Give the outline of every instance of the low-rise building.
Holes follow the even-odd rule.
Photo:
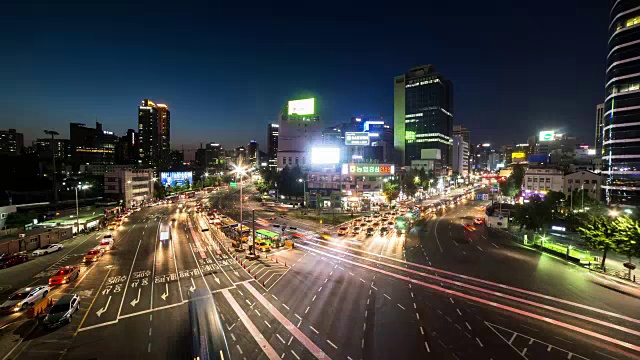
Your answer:
[[[523,189],[526,191],[549,191],[564,192],[564,174],[560,169],[541,167],[531,167],[526,170],[523,182]]]
[[[129,207],[136,206],[148,201],[153,200],[154,192],[154,179],[153,169],[117,169],[104,175],[104,190],[105,196],[118,200],[123,201],[124,206]]]
[[[599,201],[603,200],[601,188],[602,182],[602,178],[600,174],[597,174],[591,171],[578,171],[565,175],[564,186],[564,192],[567,197],[574,190],[580,189],[588,191],[590,197]]]

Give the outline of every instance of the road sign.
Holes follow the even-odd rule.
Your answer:
[[[482,200],[489,200],[489,194],[482,194]]]
[[[232,182],[228,185],[232,188],[236,188],[237,187],[237,183],[233,182]]]

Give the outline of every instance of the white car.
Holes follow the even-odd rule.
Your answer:
[[[16,312],[25,309],[39,300],[47,296],[50,289],[48,285],[42,285],[40,286],[23,288],[12,294],[0,307],[0,312]]]
[[[44,255],[58,251],[62,250],[64,248],[63,245],[59,244],[50,244],[45,246],[44,246],[32,252],[32,256],[39,256]]]

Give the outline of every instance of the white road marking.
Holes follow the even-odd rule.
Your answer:
[[[309,326],[311,330],[312,330],[317,334],[319,334],[318,329],[317,331],[314,327],[310,326]]]
[[[281,338],[279,334],[276,334],[277,338],[284,344],[285,343],[284,339]]]
[[[406,310],[405,309],[402,305],[398,304],[396,305],[401,308],[402,310]]]
[[[336,349],[338,349],[338,347],[329,340],[328,339],[326,340],[328,344],[329,344]]]

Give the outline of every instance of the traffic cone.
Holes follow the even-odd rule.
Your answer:
[[[254,279],[257,279],[257,275],[254,275]]]
[[[287,267],[287,264],[285,260],[285,267]]]
[[[276,263],[278,263],[278,259],[276,257]]]
[[[262,285],[264,287],[265,287],[265,283],[263,280]]]
[[[251,273],[250,267],[248,270],[247,268],[248,273]]]

